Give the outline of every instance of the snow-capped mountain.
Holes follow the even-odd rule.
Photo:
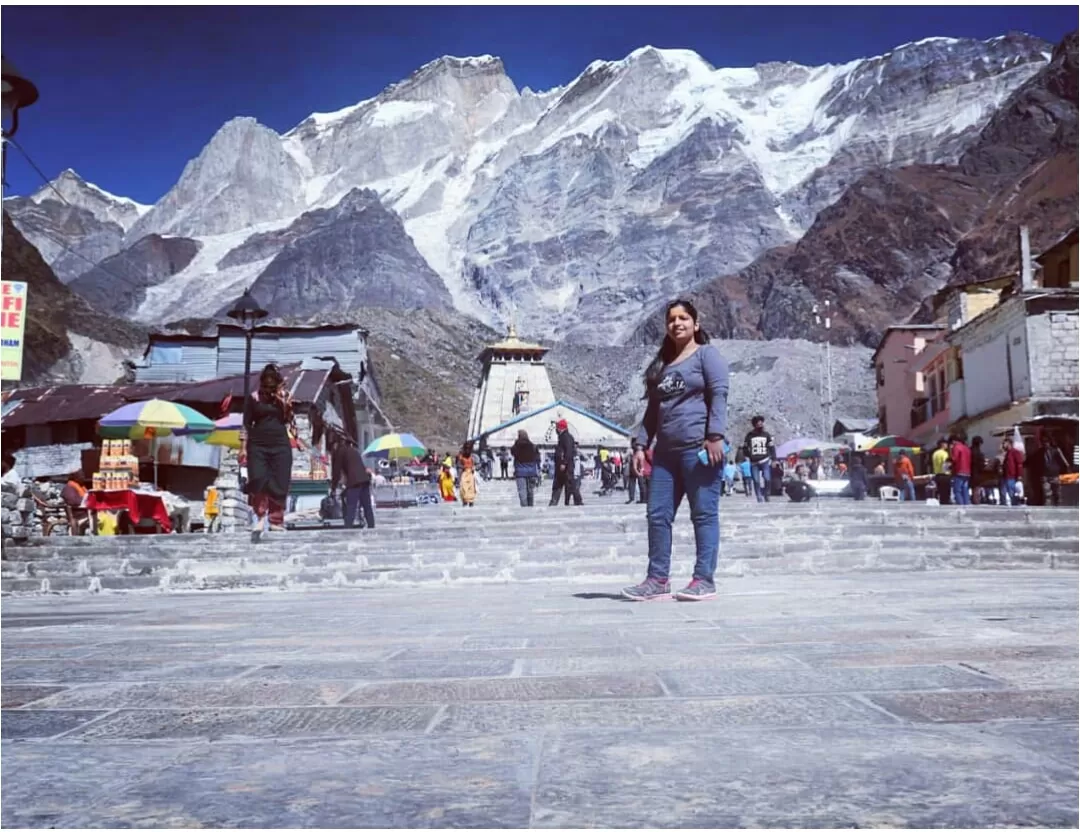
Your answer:
[[[38,206],[47,201],[60,201],[74,207],[88,210],[100,223],[112,222],[127,230],[144,214],[150,210],[150,206],[139,203],[129,198],[115,195],[85,180],[70,168],[62,172],[50,185],[44,186],[28,198]]]
[[[165,320],[220,306],[221,298],[255,281],[268,294],[285,296],[312,268],[294,257],[278,260],[291,235],[282,233],[306,211],[330,209],[355,188],[368,189],[403,219],[405,230],[458,309],[501,327],[513,311],[523,332],[590,343],[620,343],[640,324],[643,311],[661,300],[741,269],[768,249],[799,240],[819,212],[868,170],[919,163],[955,163],[1009,94],[1046,64],[1052,46],[1024,34],[983,41],[934,38],[900,47],[882,56],[816,68],[778,62],[749,68],[714,68],[694,52],[645,47],[618,61],[595,61],[566,86],[541,93],[517,89],[498,58],[439,58],[377,96],[333,113],[312,115],[282,136],[250,119],[230,120],[187,167],[176,186],[126,230],[129,245],[145,234],[183,235],[199,241],[199,253],[181,273],[148,290],[136,316],[148,322]],[[318,230],[324,245],[338,234],[359,239],[355,225],[377,218],[377,212],[346,211]],[[396,241],[382,279],[409,281],[411,261]],[[326,281],[360,279],[346,261],[321,256],[318,265]],[[325,286],[325,297],[365,303],[365,291]],[[229,255],[259,232],[258,258]],[[356,247],[330,245],[346,259]]]
[[[4,207],[22,233],[34,244],[62,282],[68,283],[97,263],[121,250],[127,230],[151,208],[124,197],[116,196],[86,181],[73,170],[67,168],[49,185],[44,186],[29,197],[15,197],[4,200]]]

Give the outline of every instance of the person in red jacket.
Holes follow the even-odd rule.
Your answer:
[[[958,505],[970,505],[971,451],[961,438],[957,435],[953,435],[950,439],[950,455],[953,496],[953,504]]]
[[[1017,489],[1017,484],[1023,477],[1024,454],[1007,438],[1002,442],[1002,449],[1004,453],[1002,472],[1000,501],[1002,505],[1020,505]]]

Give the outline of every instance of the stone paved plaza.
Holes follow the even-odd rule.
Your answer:
[[[3,604],[2,822],[5,826],[538,827],[585,826],[1073,826],[1077,825],[1077,574],[1071,571],[971,571],[761,576],[723,580],[719,600],[699,604],[622,602],[611,595],[618,585],[529,584],[266,592],[6,598]]]

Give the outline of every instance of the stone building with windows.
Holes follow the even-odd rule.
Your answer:
[[[1026,228],[1020,231],[1020,274],[996,281],[997,301],[973,314],[951,319],[947,339],[953,353],[954,370],[950,375],[950,429],[968,436],[987,436],[1000,429],[1045,416],[1076,416],[1080,389],[1080,372],[1078,336],[1077,232],[1075,228],[1033,260],[1029,257]]]
[[[935,324],[889,326],[873,358],[877,377],[880,432],[900,434],[929,445],[945,433],[989,437],[997,431],[1041,417],[1076,415],[1080,369],[1078,359],[1077,229],[1033,259],[1029,256],[1026,229],[1020,229],[1020,272],[989,281],[945,288],[933,300]]]
[[[926,401],[926,376],[914,370],[926,361],[928,345],[934,345],[932,355],[937,355],[937,345],[944,335],[946,327],[942,324],[898,325],[888,327],[871,360],[875,371],[878,408],[878,424],[880,435],[910,435],[916,415],[916,401]]]

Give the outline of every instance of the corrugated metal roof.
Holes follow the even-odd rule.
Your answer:
[[[21,406],[21,400],[15,399],[5,400],[3,402],[2,408],[0,408],[0,418],[6,417],[15,409]]]
[[[252,342],[252,367],[261,367],[268,363],[287,364],[318,356],[333,356],[343,369],[355,377],[359,376],[364,355],[362,339],[357,336],[355,328],[331,330],[259,330]],[[241,330],[222,331],[218,346],[217,361],[217,374],[223,376],[241,373],[244,365],[246,344]]]
[[[316,402],[329,375],[329,371],[321,370],[303,370],[299,375],[292,389],[292,398],[298,402]]]
[[[94,386],[83,385],[62,385],[53,387],[29,388],[12,392],[11,400],[19,399],[23,404],[2,419],[4,429],[32,425],[40,425],[64,421],[77,421],[87,419],[97,419],[127,403],[156,397],[161,389],[159,385]]]
[[[1079,232],[1078,228],[1074,227],[1060,238],[1058,241],[1047,247],[1044,251],[1034,258],[1036,262],[1042,263],[1045,258],[1059,247],[1065,245],[1070,245],[1077,242]]]
[[[243,374],[196,383],[162,384],[138,384],[110,386],[72,385],[33,388],[11,391],[4,408],[12,408],[1,420],[4,429],[69,421],[96,420],[129,402],[158,398],[193,405],[217,405],[229,395],[239,400],[243,395]],[[299,404],[312,404],[316,402],[328,380],[344,380],[350,376],[339,368],[304,369],[300,363],[280,367],[286,386],[293,391],[293,398]],[[258,372],[253,372],[250,377],[250,390],[258,388]]]
[[[324,323],[305,326],[301,325],[261,325],[256,328],[256,333],[269,332],[286,333],[344,331],[358,331],[367,336],[369,332],[357,324],[356,323]],[[223,324],[218,327],[219,334],[232,333],[241,333],[245,330],[238,325]]]

